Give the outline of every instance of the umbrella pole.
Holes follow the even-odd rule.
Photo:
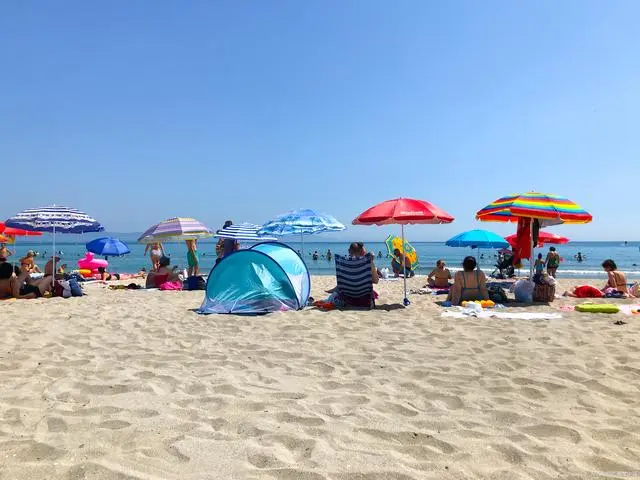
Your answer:
[[[530,241],[531,245],[530,260],[530,275],[529,279],[533,281],[534,269],[534,252],[535,248],[533,230],[534,224],[534,220],[535,219],[531,218],[530,229]]]
[[[401,225],[402,239],[402,253],[403,271],[404,295],[403,304],[407,306],[411,303],[407,297],[407,274],[406,270],[405,247],[404,224]]]
[[[301,255],[304,259],[304,241],[303,234],[302,231],[300,235],[301,237]]]
[[[53,227],[53,252],[52,263],[53,267],[52,276],[52,292],[55,291],[55,287],[56,267],[56,258],[55,229],[55,224]]]

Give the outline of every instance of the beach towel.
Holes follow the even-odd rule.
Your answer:
[[[461,307],[460,307],[442,312],[441,316],[451,318],[467,318],[472,317],[483,318],[510,319],[533,320],[544,320],[561,319],[562,315],[558,313],[548,313],[516,312],[488,310],[476,311],[469,311],[465,314],[465,310]]]
[[[159,286],[159,289],[163,291],[173,291],[182,290],[183,288],[183,284],[180,280],[176,280],[174,281],[167,281],[163,283]]]

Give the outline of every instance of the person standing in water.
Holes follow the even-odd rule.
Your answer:
[[[195,276],[199,275],[199,261],[197,249],[197,240],[193,239],[185,240],[187,248],[187,254],[188,276]]]
[[[154,271],[159,268],[159,259],[165,256],[164,247],[163,249],[162,243],[158,242],[153,242],[146,245],[144,253],[145,257],[148,251],[149,253],[149,257],[152,264],[152,270]]]
[[[545,261],[547,269],[548,274],[556,279],[556,273],[559,266],[560,261],[560,257],[557,252],[555,247],[550,247]]]

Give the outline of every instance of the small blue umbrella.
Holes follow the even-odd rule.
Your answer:
[[[128,246],[117,238],[109,237],[102,237],[93,240],[87,243],[86,246],[87,251],[91,252],[97,255],[105,256],[119,256],[127,254],[131,252]]]
[[[482,230],[472,230],[458,234],[446,241],[446,246],[457,247],[486,248],[505,248],[509,246],[509,243],[502,237],[490,231]]]
[[[502,237],[490,231],[477,229],[464,232],[454,236],[445,242],[446,246],[457,247],[468,247],[481,249],[482,248],[486,248],[491,249],[496,248],[504,248],[509,247],[509,243]]]
[[[296,235],[300,235],[302,244],[303,244],[303,234],[315,234],[329,232],[341,231],[345,229],[345,226],[330,215],[322,213],[309,209],[301,209],[292,211],[278,216],[274,219],[266,222],[258,232],[259,235],[273,235],[277,236]],[[304,252],[304,245],[302,249]]]

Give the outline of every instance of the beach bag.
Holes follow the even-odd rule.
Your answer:
[[[498,285],[492,285],[488,287],[488,291],[489,299],[493,301],[494,303],[498,304],[502,304],[506,303],[508,298],[506,293],[504,289]]]
[[[77,279],[73,278],[68,278],[68,282],[70,289],[71,295],[75,297],[83,296],[83,291]]]
[[[206,283],[203,276],[189,276],[184,283],[184,290],[206,290]]]
[[[163,291],[174,290],[181,290],[183,289],[183,285],[181,281],[177,280],[175,281],[167,281],[163,283],[159,286],[159,289]]]
[[[533,293],[533,301],[537,302],[548,303],[552,302],[555,298],[555,286],[550,285],[546,284],[536,284]]]
[[[535,288],[534,282],[527,280],[518,280],[515,284],[513,289],[516,302],[529,304],[533,302],[533,292]]]
[[[64,280],[56,280],[54,287],[54,291],[56,296],[60,296],[64,298],[69,298],[72,296],[70,286],[68,281]]]

